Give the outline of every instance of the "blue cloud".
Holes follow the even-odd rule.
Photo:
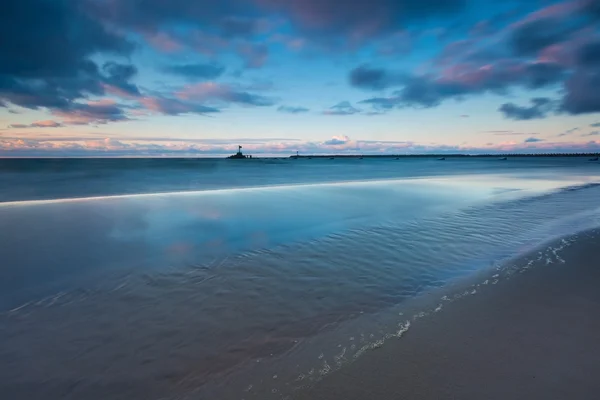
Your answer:
[[[189,80],[194,80],[203,79],[210,80],[220,77],[225,71],[225,67],[214,64],[192,63],[188,64],[177,64],[163,67],[162,70],[165,72],[181,76]]]
[[[528,107],[524,106],[519,106],[512,103],[504,103],[498,110],[503,113],[506,118],[517,120],[528,120],[540,118],[544,118],[554,109],[554,102],[548,98],[535,98],[531,100],[532,105]]]
[[[295,114],[304,113],[311,111],[307,108],[303,107],[283,106],[279,106],[281,107],[278,107],[277,111],[285,113]]]
[[[537,138],[533,137],[530,137],[523,142],[526,143],[535,143],[544,141],[544,139]]]
[[[354,107],[347,101],[343,101],[331,107],[323,112],[323,114],[328,115],[343,116],[356,114],[362,111]]]
[[[600,131],[594,131],[584,134],[580,135],[583,137],[597,136],[600,135]]]
[[[91,95],[101,95],[105,93],[104,84],[112,85],[131,94],[137,94],[137,88],[127,82],[135,73],[134,67],[110,63],[106,64],[103,72],[91,57],[99,53],[115,56],[128,56],[134,51],[134,45],[123,36],[107,28],[104,24],[83,11],[79,4],[68,0],[7,0],[3,5],[4,10],[0,15],[1,36],[12,39],[0,41],[0,104],[10,103],[27,108],[36,109],[40,107],[61,108],[68,108],[73,101]]]

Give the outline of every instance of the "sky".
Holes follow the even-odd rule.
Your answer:
[[[200,156],[229,154],[240,145],[250,154],[389,153],[600,152],[600,0],[242,0],[5,0],[0,18],[0,138],[0,157],[67,156]]]

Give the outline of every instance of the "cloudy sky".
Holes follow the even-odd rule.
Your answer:
[[[0,156],[65,155],[201,155],[230,153],[239,143],[252,154],[341,152],[392,153],[527,151],[600,151],[600,0],[224,0],[5,0],[0,18],[0,140]]]

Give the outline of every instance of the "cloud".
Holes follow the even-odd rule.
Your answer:
[[[580,135],[583,137],[597,136],[600,135],[600,131],[594,131],[584,134]]]
[[[304,113],[305,113],[311,110],[308,110],[310,109],[303,107],[285,106],[282,106],[278,107],[277,111],[285,113],[295,114]]]
[[[255,139],[251,142],[243,142],[243,138],[210,142],[179,140],[167,138],[158,141],[105,138],[70,138],[70,140],[40,140],[24,138],[0,138],[0,155],[5,156],[114,156],[140,155],[153,156],[181,156],[226,155],[236,151],[238,143],[245,143],[244,148],[251,154],[293,155],[297,150],[304,154],[396,154],[400,153],[409,154],[486,154],[514,152],[519,153],[595,153],[600,151],[600,141],[590,141],[586,143],[512,142],[480,146],[450,145],[431,143],[426,144],[409,141],[397,141],[353,140],[345,136],[337,136],[325,141],[300,141],[292,139]]]
[[[10,103],[27,108],[36,109],[42,107],[68,107],[70,102],[90,95],[100,95],[104,93],[103,84],[105,79],[111,79],[115,76],[103,76],[92,56],[102,53],[105,57],[116,56],[128,56],[133,50],[133,44],[124,37],[107,28],[99,21],[87,14],[78,3],[67,0],[46,1],[42,0],[8,0],[3,4],[4,12],[0,13],[0,24],[3,36],[12,39],[0,41],[0,103]]]
[[[562,137],[567,136],[581,129],[579,127],[575,127],[575,128],[570,129],[557,135],[558,137]]]
[[[103,70],[105,71],[106,75],[103,80],[106,85],[108,85],[108,90],[118,94],[124,97],[130,96],[137,97],[141,95],[140,91],[136,85],[129,82],[138,72],[136,66],[121,64],[114,62],[108,62],[103,65]]]
[[[196,114],[203,115],[221,112],[222,108],[234,104],[245,106],[254,106],[263,107],[275,105],[276,99],[252,93],[244,90],[248,88],[261,89],[266,88],[264,83],[257,83],[249,85],[230,85],[211,82],[202,82],[186,85],[178,89],[174,93],[160,92],[153,92],[139,99],[139,105],[133,109],[132,113],[139,115],[144,115],[144,110],[154,114],[161,114],[174,116],[184,114]]]
[[[331,139],[324,142],[323,143],[324,145],[329,146],[335,146],[344,145],[350,143],[351,141],[349,137],[345,135],[341,136],[335,136]]]
[[[155,48],[165,53],[172,53],[181,51],[183,48],[183,46],[178,39],[174,38],[171,34],[164,32],[157,32],[147,33],[147,32],[143,35],[148,43]]]
[[[600,66],[600,40],[594,40],[596,41],[589,42],[583,45],[579,50],[577,55],[578,59],[578,64],[586,66]]]
[[[537,138],[533,137],[530,137],[523,142],[526,143],[536,143],[544,141],[544,139]]]
[[[419,38],[418,34],[407,30],[402,30],[402,31],[394,33],[382,39],[378,45],[376,51],[378,55],[387,56],[405,55],[410,53],[414,48],[415,42],[417,42]]]
[[[287,49],[332,58],[332,54],[351,50],[363,60],[373,55],[373,65],[357,63],[348,75],[350,85],[359,89],[376,91],[359,102],[335,105],[323,113],[329,115],[379,115],[404,107],[426,108],[479,95],[508,95],[514,89],[553,91],[556,111],[573,115],[600,112],[600,43],[600,7],[597,0],[545,0],[541,2],[514,1],[504,7],[463,0],[197,0],[147,0],[141,1],[101,0],[7,0],[0,22],[3,35],[12,39],[0,42],[0,108],[18,106],[45,112],[61,123],[94,123],[125,121],[146,112],[170,115],[216,113],[229,105],[272,106],[279,100],[255,93],[259,89],[211,82],[224,74],[226,68],[218,62],[235,61],[231,68],[262,69],[273,57],[279,62]],[[133,64],[132,60],[151,61],[157,51],[180,52],[171,66],[158,63],[160,71],[195,82],[206,81],[203,85],[189,85],[179,90],[151,91],[148,74],[138,74],[138,70],[151,65]],[[376,65],[376,57],[385,54],[398,54],[416,45],[427,48],[423,55],[431,58],[412,70],[397,70],[389,65],[409,65],[415,60],[385,59],[391,63]],[[545,104],[517,105],[508,102],[501,110],[508,118],[519,119],[539,118],[550,114]],[[117,103],[100,107],[94,102],[107,96],[120,98]],[[498,14],[479,21],[475,20],[486,7]],[[279,112],[305,112],[302,107],[280,106]],[[198,56],[191,53],[202,53],[207,63],[194,63]],[[437,54],[431,54],[437,44],[448,44]],[[133,51],[149,44],[155,48],[138,53]],[[247,77],[261,71],[244,71]]]
[[[268,97],[234,89],[231,85],[219,84],[212,82],[205,82],[186,86],[177,92],[176,95],[179,99],[199,102],[208,101],[219,101],[225,103],[235,103],[243,105],[256,106],[271,106],[275,104],[275,99]]]
[[[263,44],[254,44],[247,42],[240,44],[237,47],[238,54],[244,59],[246,68],[254,69],[263,67],[266,63],[269,55],[269,51],[267,46]]]
[[[360,43],[378,36],[395,31],[412,22],[435,17],[443,17],[451,15],[461,10],[466,2],[462,0],[362,0],[291,0],[287,1],[269,0],[258,0],[258,3],[280,12],[288,18],[296,29],[316,41],[328,42],[340,37],[354,43]]]
[[[358,88],[377,90],[388,88],[394,84],[395,80],[387,70],[380,68],[372,68],[364,65],[356,68],[351,71],[349,77],[350,84]]]
[[[206,31],[206,35],[219,39],[241,55],[250,69],[264,65],[268,55],[268,49],[260,44],[252,44],[247,41],[248,35],[261,34],[270,27],[265,19],[252,17],[255,13],[246,0],[230,0],[225,3],[215,0],[204,0],[196,2],[178,0],[170,1],[168,5],[159,0],[148,0],[144,4],[109,0],[86,0],[79,2],[67,0],[7,0],[5,11],[0,17],[1,35],[12,39],[0,42],[0,107],[14,105],[34,109],[44,108],[69,110],[71,103],[109,94],[121,97],[141,97],[140,89],[132,82],[138,70],[134,65],[119,64],[111,59],[115,57],[129,57],[135,48],[136,33],[166,51],[180,51],[183,47],[180,35],[186,38],[185,44],[191,46],[204,28],[213,27],[215,32]],[[170,69],[174,73],[198,77],[202,71],[188,67]],[[217,70],[205,71],[206,79],[213,79],[220,74]],[[178,24],[186,29],[171,29]],[[239,48],[232,45],[233,39],[239,44]],[[215,41],[214,49],[218,50],[220,44]],[[99,67],[97,59],[106,61]],[[248,16],[243,15],[248,11],[252,11]]]
[[[530,56],[535,55],[543,49],[553,44],[567,40],[575,28],[564,21],[564,17],[556,16],[546,18],[532,20],[518,25],[511,35],[510,43],[515,54],[519,56]]]
[[[407,107],[417,107],[428,108],[438,106],[444,101],[450,99],[461,99],[467,96],[477,95],[487,93],[503,94],[510,88],[519,86],[531,89],[538,89],[559,82],[563,75],[563,68],[555,63],[535,62],[521,62],[504,60],[493,65],[489,64],[482,67],[466,64],[455,65],[443,70],[437,75],[416,75],[400,78],[398,74],[394,75],[383,70],[369,70],[377,73],[362,73],[358,75],[363,79],[356,80],[356,69],[351,72],[351,82],[358,87],[374,89],[380,89],[392,86],[402,86],[399,90],[393,92],[392,96],[369,99],[364,101],[377,107],[389,109]],[[394,79],[387,78],[395,75]]]
[[[371,39],[395,32],[415,22],[450,17],[463,9],[467,0],[299,0],[282,1],[278,0],[203,0],[199,1],[173,0],[166,3],[162,0],[146,0],[140,8],[139,3],[116,0],[88,0],[84,3],[89,13],[106,24],[122,30],[133,30],[140,33],[153,34],[169,30],[173,32],[184,27],[186,33],[190,31],[202,31],[231,42],[238,39],[253,40],[273,30],[273,19],[265,18],[273,16],[282,21],[295,33],[316,43],[330,45],[337,43],[353,45],[366,43]],[[167,47],[172,48],[170,39]]]
[[[242,37],[244,38],[262,33],[268,31],[269,25],[266,20],[246,17],[227,16],[219,20],[220,29],[224,37]]]
[[[270,31],[273,27],[264,8],[249,0],[200,0],[196,1],[182,0],[173,0],[166,3],[162,0],[147,0],[142,3],[113,0],[86,0],[84,3],[86,11],[97,19],[119,31],[134,32],[142,37],[157,50],[169,53],[193,50],[211,56],[229,52],[241,57],[247,68],[261,68],[268,60],[268,49],[258,38]]]
[[[171,24],[177,23],[194,27],[206,28],[208,27],[217,28],[221,26],[227,28],[226,18],[243,12],[247,3],[241,0],[230,0],[226,2],[219,0],[204,0],[198,1],[172,0],[167,3],[161,0],[146,0],[142,6],[134,2],[125,2],[118,0],[90,0],[85,3],[88,12],[106,23],[123,28],[134,29],[141,31],[155,32]]]
[[[111,122],[126,121],[130,119],[125,111],[129,108],[110,99],[105,99],[96,101],[89,101],[85,103],[79,102],[73,102],[64,107],[60,108],[52,109],[52,113],[55,117],[59,117],[62,121],[47,120],[37,121],[30,124],[11,124],[10,128],[52,128],[63,127],[69,125],[88,125],[105,124]]]
[[[590,124],[590,127],[600,127],[600,122],[598,123],[596,123]]]
[[[490,133],[496,136],[514,136],[531,135],[531,133],[518,132],[510,131],[488,131],[484,133]]]
[[[52,120],[43,120],[41,121],[37,121],[30,124],[12,124],[8,126],[11,128],[52,128],[61,127],[64,125],[60,123]]]
[[[558,94],[556,111],[575,115],[600,111],[600,92],[594,89],[600,85],[600,39],[596,24],[600,19],[596,0],[578,0],[558,2],[528,13],[523,17],[515,13],[510,17],[501,17],[490,32],[486,21],[478,24],[477,34],[451,42],[429,63],[422,66],[418,72],[399,71],[364,65],[350,70],[349,81],[352,86],[362,89],[373,90],[397,89],[390,94],[367,99],[360,103],[371,104],[376,114],[397,108],[412,107],[425,108],[436,107],[448,100],[461,100],[472,96],[486,94],[507,95],[514,89],[536,90],[546,88],[563,88]],[[509,117],[526,118],[543,117],[548,112],[540,105],[524,108],[509,103],[501,110],[506,110]],[[464,33],[461,26],[456,32]],[[502,28],[498,26],[513,21]]]
[[[184,114],[198,114],[202,115],[212,113],[217,113],[221,111],[219,109],[194,102],[181,100],[175,98],[159,97],[146,97],[141,99],[140,102],[144,108],[152,112],[162,114],[174,116]]]
[[[323,112],[323,114],[328,115],[333,115],[340,116],[351,115],[355,114],[360,113],[360,110],[354,107],[347,101],[343,101],[331,107]]]
[[[86,103],[71,103],[68,107],[54,110],[53,114],[62,118],[64,124],[75,125],[98,124],[104,124],[109,122],[124,121],[129,120],[125,112],[124,107],[111,100],[102,100],[98,101],[90,101]]]
[[[359,102],[361,104],[366,104],[371,106],[378,113],[386,112],[398,106],[402,101],[397,97],[391,97],[387,98],[383,97],[375,97],[373,98],[366,99]]]
[[[190,80],[196,80],[201,79],[212,80],[219,77],[225,72],[225,67],[215,64],[191,63],[189,64],[177,64],[163,67],[162,70],[165,72],[183,77]]]
[[[590,70],[588,69],[580,69],[570,76],[565,83],[565,94],[562,101],[561,110],[574,115],[580,114],[600,112],[600,93],[597,89],[600,85],[600,68]]]
[[[499,109],[504,115],[507,118],[515,120],[528,120],[541,118],[545,118],[549,112],[553,111],[554,103],[550,98],[535,98],[531,100],[532,105],[529,107],[516,105],[513,103],[504,103]]]

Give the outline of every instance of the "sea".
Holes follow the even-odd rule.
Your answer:
[[[409,327],[402,308],[424,294],[487,270],[559,237],[600,226],[600,164],[583,157],[437,158],[280,158],[236,160],[218,159],[0,159],[0,399],[53,399],[104,400],[242,399],[287,400],[370,351],[385,351],[386,340],[400,340]]]

